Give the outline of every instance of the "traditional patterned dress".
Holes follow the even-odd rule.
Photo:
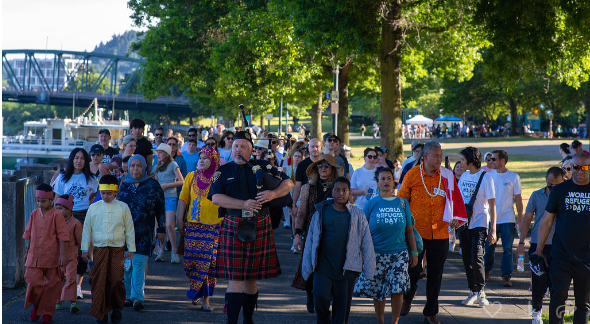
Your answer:
[[[188,173],[179,198],[187,204],[186,221],[186,231],[184,239],[184,252],[183,263],[186,274],[190,281],[190,288],[186,296],[192,300],[206,296],[212,296],[216,283],[216,266],[219,235],[223,218],[218,217],[218,206],[213,204],[207,197],[215,170],[219,167],[220,163],[219,153],[214,149],[208,147],[199,152],[206,154],[212,162],[208,170],[198,170]]]

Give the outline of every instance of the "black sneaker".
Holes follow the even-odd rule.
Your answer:
[[[166,251],[171,251],[172,247],[171,246],[171,242],[169,241],[167,241],[165,248]]]
[[[103,324],[108,323],[108,314],[104,316],[102,320],[98,319],[97,320],[96,322],[99,324]]]
[[[140,300],[135,300],[135,302],[133,304],[134,310],[139,311],[143,309],[144,309],[144,305],[142,301]]]
[[[129,307],[133,306],[133,302],[130,299],[126,299],[124,302],[124,307]]]
[[[117,324],[121,322],[122,318],[122,314],[120,309],[113,309],[112,313],[111,314],[111,322],[115,324]]]

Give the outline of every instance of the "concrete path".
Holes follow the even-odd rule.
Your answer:
[[[468,307],[461,305],[461,301],[468,293],[465,276],[457,246],[456,252],[450,252],[445,268],[440,297],[440,308],[439,319],[444,323],[476,324],[498,323],[530,323],[530,313],[529,270],[513,275],[514,288],[504,288],[499,277],[499,271],[495,270],[485,290],[492,305],[481,308],[476,306]],[[225,323],[226,318],[223,313],[224,293],[228,281],[220,280],[212,300],[215,310],[211,313],[205,313],[194,307],[186,297],[188,282],[181,264],[156,263],[152,257],[149,262],[149,272],[146,289],[146,308],[139,313],[129,308],[123,309],[123,323]],[[305,293],[290,286],[300,255],[295,255],[290,252],[290,231],[280,227],[275,234],[283,274],[276,279],[261,281],[259,285],[260,296],[258,309],[253,317],[257,324],[268,324],[315,323],[315,315],[307,313],[305,305]],[[3,300],[2,323],[30,323],[29,316],[31,308],[23,310],[25,295],[18,297],[24,288],[12,290],[3,290]],[[85,298],[80,301],[81,311],[77,314],[70,314],[68,310],[57,311],[53,323],[95,323],[95,319],[88,314],[91,298],[87,278],[83,286]],[[355,298],[351,311],[350,323],[375,323],[372,300]],[[425,281],[421,279],[417,296],[410,314],[400,319],[400,323],[423,323],[422,309],[425,301]],[[386,324],[390,321],[390,310],[389,305],[386,312]],[[544,300],[547,311],[548,299]],[[497,260],[501,256],[498,251]]]

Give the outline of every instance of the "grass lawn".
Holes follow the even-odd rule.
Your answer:
[[[566,313],[564,317],[564,324],[572,324],[573,322],[573,313]],[[543,321],[544,324],[549,324],[549,314],[547,313],[542,313],[542,317]]]

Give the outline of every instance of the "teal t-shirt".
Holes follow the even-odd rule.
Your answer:
[[[348,211],[338,211],[334,209],[332,204],[324,207],[322,215],[322,229],[320,242],[318,252],[318,261],[315,271],[328,277],[334,280],[342,280],[355,278],[358,274],[350,271],[343,271],[346,256],[349,228],[350,226],[351,216]]]
[[[367,217],[372,237],[375,253],[386,254],[391,254],[398,253],[408,248],[405,235],[405,229],[407,224],[414,224],[409,207],[409,203],[405,200],[405,212],[402,206],[401,201],[399,197],[383,198],[379,196],[375,196],[365,204],[363,211]]]

